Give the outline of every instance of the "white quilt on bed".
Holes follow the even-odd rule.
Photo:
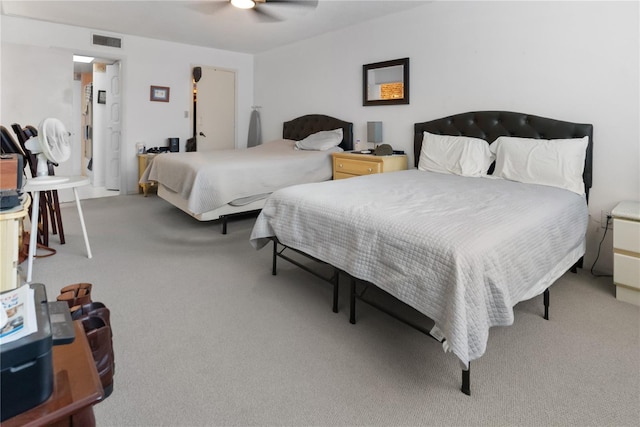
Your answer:
[[[207,212],[225,205],[237,199],[263,194],[268,194],[278,189],[295,184],[325,181],[332,178],[332,169],[331,152],[343,150],[337,147],[326,151],[306,151],[294,149],[295,141],[287,140],[274,140],[258,146],[245,149],[219,150],[200,152],[167,153],[156,156],[139,181],[154,180],[183,197],[188,203],[188,209],[195,214]]]
[[[251,242],[256,249],[264,246],[270,236],[277,236],[280,242],[327,262],[357,277],[371,282],[433,319],[444,334],[448,348],[465,364],[481,356],[485,352],[490,326],[513,324],[513,305],[541,293],[564,273],[583,255],[588,213],[584,198],[569,191],[552,187],[487,178],[473,178],[413,170],[291,187],[275,192],[269,197],[252,231]]]

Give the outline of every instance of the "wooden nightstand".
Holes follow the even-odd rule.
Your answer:
[[[377,156],[370,154],[362,154],[351,152],[342,152],[340,153],[333,153],[333,180],[341,179],[364,175],[397,171],[406,170],[408,162],[407,156],[403,154],[401,155]]]
[[[151,153],[146,153],[144,154],[138,154],[138,169],[139,167],[138,182],[142,176],[148,165],[153,159],[157,154]],[[154,181],[150,181],[147,183],[138,183],[139,193],[144,193],[145,198],[147,196],[149,188],[157,188],[157,183]]]

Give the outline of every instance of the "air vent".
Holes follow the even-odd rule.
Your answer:
[[[105,35],[92,34],[92,45],[108,46],[106,47],[121,48],[122,46],[122,39],[116,37],[104,36]]]

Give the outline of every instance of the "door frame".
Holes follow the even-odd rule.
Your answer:
[[[120,78],[119,76],[121,104],[120,106],[121,126],[120,133],[121,131],[120,163],[120,187],[118,191],[120,195],[129,194],[128,183],[127,178],[131,172],[129,171],[128,164],[125,153],[129,152],[128,147],[122,145],[127,141],[126,132],[126,109],[124,100],[126,99],[126,81],[125,77],[126,63],[126,59],[119,54],[115,53],[111,53],[107,54],[103,52],[78,50],[76,49],[69,49],[73,54],[89,56],[99,59],[103,59],[115,62],[120,62]],[[132,167],[137,165],[137,161],[133,158]],[[89,198],[81,195],[80,198],[83,199]],[[94,92],[93,97],[98,96]],[[138,176],[136,171],[134,175]],[[73,81],[73,74],[71,78]]]
[[[106,65],[106,69],[108,88],[113,94],[114,82],[114,78],[117,83],[117,98],[115,95],[107,96],[106,105],[106,111],[107,115],[105,123],[106,127],[105,168],[105,185],[107,190],[115,191],[111,188],[111,183],[118,187],[117,190],[119,193],[122,187],[120,177],[122,169],[122,152],[123,148],[122,129],[122,115],[121,111],[122,105],[122,95],[120,77],[121,79],[121,61],[116,61],[112,64]],[[110,172],[111,168],[110,162],[112,158],[117,165],[117,175],[111,176]],[[117,153],[113,146],[114,140],[114,134],[118,134]],[[118,116],[117,122],[112,121],[115,108]],[[114,99],[117,99],[117,107],[114,108]],[[116,72],[110,71],[116,69]]]

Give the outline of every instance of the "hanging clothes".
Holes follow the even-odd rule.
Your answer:
[[[247,147],[254,147],[261,144],[262,140],[261,133],[261,128],[259,110],[258,112],[259,107],[253,107],[250,119],[248,137]]]

